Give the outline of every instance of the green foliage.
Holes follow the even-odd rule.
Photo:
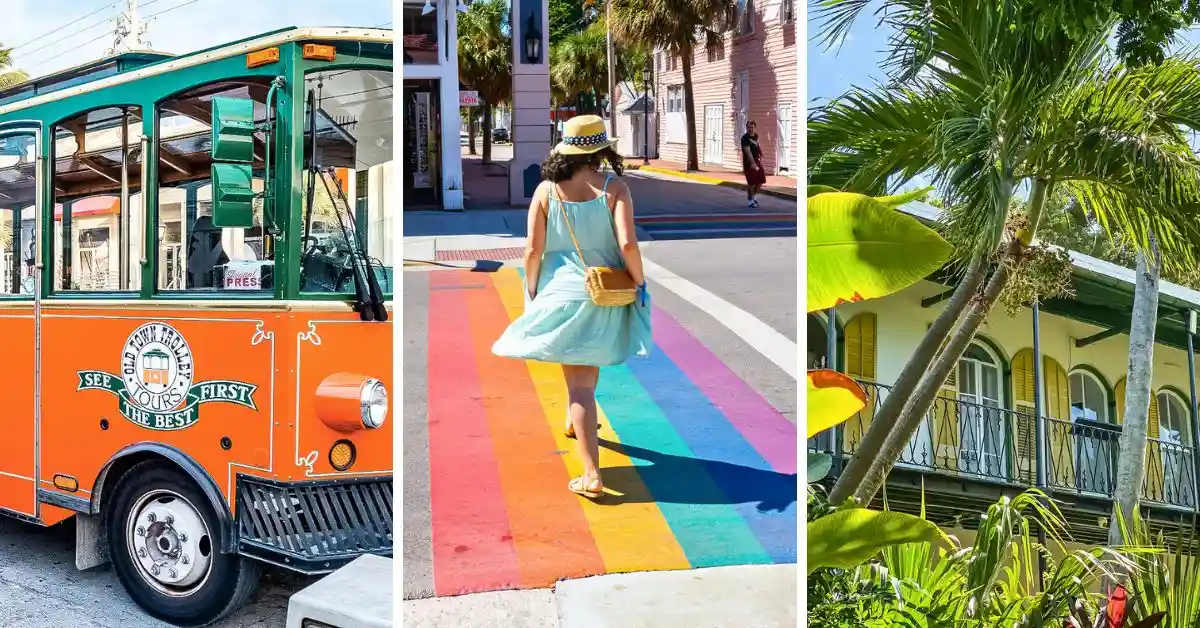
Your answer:
[[[1121,232],[1107,232],[1092,213],[1085,209],[1077,199],[1068,194],[1058,193],[1048,198],[1038,236],[1042,241],[1075,251],[1131,269],[1136,267],[1136,249]],[[1200,290],[1200,266],[1175,264],[1165,267],[1161,274],[1165,280],[1195,289]]]
[[[553,84],[558,88],[568,101],[574,100],[581,92],[589,92],[593,94],[602,94],[606,92],[608,69],[605,29],[602,23],[596,23],[583,30],[566,34],[550,51],[550,77]]]
[[[1114,35],[1117,55],[1122,62],[1132,65],[1163,62],[1170,46],[1183,30],[1200,22],[1200,3],[1195,0],[1058,0],[1051,2],[1040,0],[1019,0],[1007,3],[1012,8],[1001,26],[1029,32],[1038,41],[1089,39],[1097,29]],[[913,76],[902,72],[926,63],[933,51],[931,22],[935,19],[931,3],[907,0],[884,2],[884,9],[877,11],[883,25],[899,34],[892,39],[888,67],[900,71],[899,76]],[[853,23],[872,2],[868,0],[823,0],[815,3],[813,14],[820,26],[821,42],[827,46],[841,44]]]
[[[896,31],[889,45],[895,86],[853,90],[809,114],[809,182],[878,196],[891,184],[907,182],[920,173],[927,176],[945,200],[950,227],[965,237],[963,253],[992,256],[1003,240],[1013,192],[1036,179],[1048,180],[1091,211],[1107,232],[1118,233],[1134,248],[1146,249],[1152,231],[1169,265],[1192,266],[1200,234],[1193,221],[1200,203],[1200,164],[1187,141],[1189,132],[1200,129],[1200,58],[1187,54],[1156,65],[1132,67],[1116,63],[1106,55],[1109,24],[1097,22],[1089,29],[1048,28],[1031,1],[892,0],[884,3],[884,18]],[[867,4],[858,0],[830,0],[818,13],[825,16],[824,35],[833,37]]]
[[[888,546],[858,564],[813,570],[808,577],[809,625],[922,628],[949,627],[990,628],[996,626],[1061,627],[1071,614],[1094,616],[1103,600],[1090,592],[1102,581],[1129,572],[1159,552],[1153,548],[1130,547],[1111,550],[1104,548],[1067,552],[1063,545],[1065,522],[1058,510],[1041,491],[1032,490],[1012,498],[1006,497],[988,507],[979,520],[973,544],[965,546],[948,537]],[[811,487],[808,504],[810,526],[849,511],[837,510]],[[1062,558],[1055,562],[1050,551],[1036,541],[1035,525],[1044,529],[1049,543]],[[1166,602],[1144,595],[1146,607],[1161,610]],[[1039,557],[1045,560],[1044,587],[1038,585]],[[1131,613],[1131,621],[1146,617]],[[1168,626],[1195,626],[1177,622]]]
[[[1019,258],[1004,257],[1000,262],[1007,266],[1010,274],[999,300],[1009,317],[1015,317],[1031,303],[1060,298],[1070,298],[1074,296],[1073,279],[1073,265],[1067,249],[1043,242],[1027,246]],[[1011,235],[1028,228],[1028,219],[1025,213],[1025,202],[1013,200],[1008,229]]]
[[[925,278],[943,265],[953,250],[943,238],[911,216],[898,212],[870,197],[851,193],[823,193],[809,198],[807,203],[808,311],[828,308],[842,301],[856,301],[884,296],[901,290]]]
[[[1146,620],[1159,611],[1170,610],[1160,625],[1164,628],[1194,628],[1200,624],[1200,557],[1184,550],[1196,547],[1196,530],[1195,521],[1188,529],[1182,526],[1171,544],[1173,550],[1163,551],[1168,545],[1162,533],[1152,535],[1136,510],[1133,524],[1120,526],[1126,547],[1139,550],[1135,560],[1137,567],[1129,579],[1130,602],[1127,609],[1129,619],[1135,621]]]
[[[894,545],[923,542],[934,543],[944,541],[945,535],[936,525],[922,518],[903,513],[872,510],[864,508],[847,508],[807,524],[806,541],[806,559],[809,572],[822,567],[846,569],[852,568],[873,558],[883,549]]]
[[[29,80],[28,74],[22,71],[11,68],[12,58],[12,49],[0,47],[0,89],[6,89]]]
[[[458,14],[458,37],[459,73],[462,80],[478,91],[482,100],[489,105],[497,105],[510,99],[512,80],[512,47],[507,0],[475,0],[466,13]]]
[[[583,0],[549,0],[548,6],[550,29],[549,39],[551,47],[555,46],[562,38],[571,33],[583,30],[586,26],[583,14]]]

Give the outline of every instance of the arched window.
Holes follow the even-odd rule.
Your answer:
[[[958,392],[961,401],[998,408],[1002,406],[1001,383],[1001,360],[983,343],[973,342],[960,359],[958,365]]]
[[[1156,393],[1160,426],[1159,438],[1164,441],[1187,446],[1191,445],[1190,413],[1187,404],[1180,395],[1168,389],[1164,389]]]
[[[1069,374],[1070,390],[1071,416],[1072,420],[1083,419],[1095,421],[1110,422],[1108,407],[1109,403],[1106,389],[1097,376],[1086,370],[1078,369]]]

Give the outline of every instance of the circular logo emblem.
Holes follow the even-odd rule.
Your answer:
[[[121,373],[130,401],[145,409],[160,412],[176,409],[183,403],[193,381],[194,367],[192,354],[186,340],[172,327],[163,323],[153,322],[142,325],[131,334],[124,347],[121,360]]]

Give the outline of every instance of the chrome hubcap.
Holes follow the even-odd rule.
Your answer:
[[[208,529],[198,510],[186,499],[173,491],[159,490],[144,495],[131,510],[127,526],[128,546],[140,574],[147,583],[164,594],[175,596],[188,595],[201,586],[209,575],[212,559],[212,547]]]

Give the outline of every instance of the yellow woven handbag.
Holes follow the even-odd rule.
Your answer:
[[[627,270],[602,266],[588,266],[584,260],[583,255],[572,228],[564,203],[560,202],[560,208],[563,214],[568,230],[581,262],[585,267],[585,290],[594,305],[601,306],[617,307],[631,305],[637,299],[638,287]]]

